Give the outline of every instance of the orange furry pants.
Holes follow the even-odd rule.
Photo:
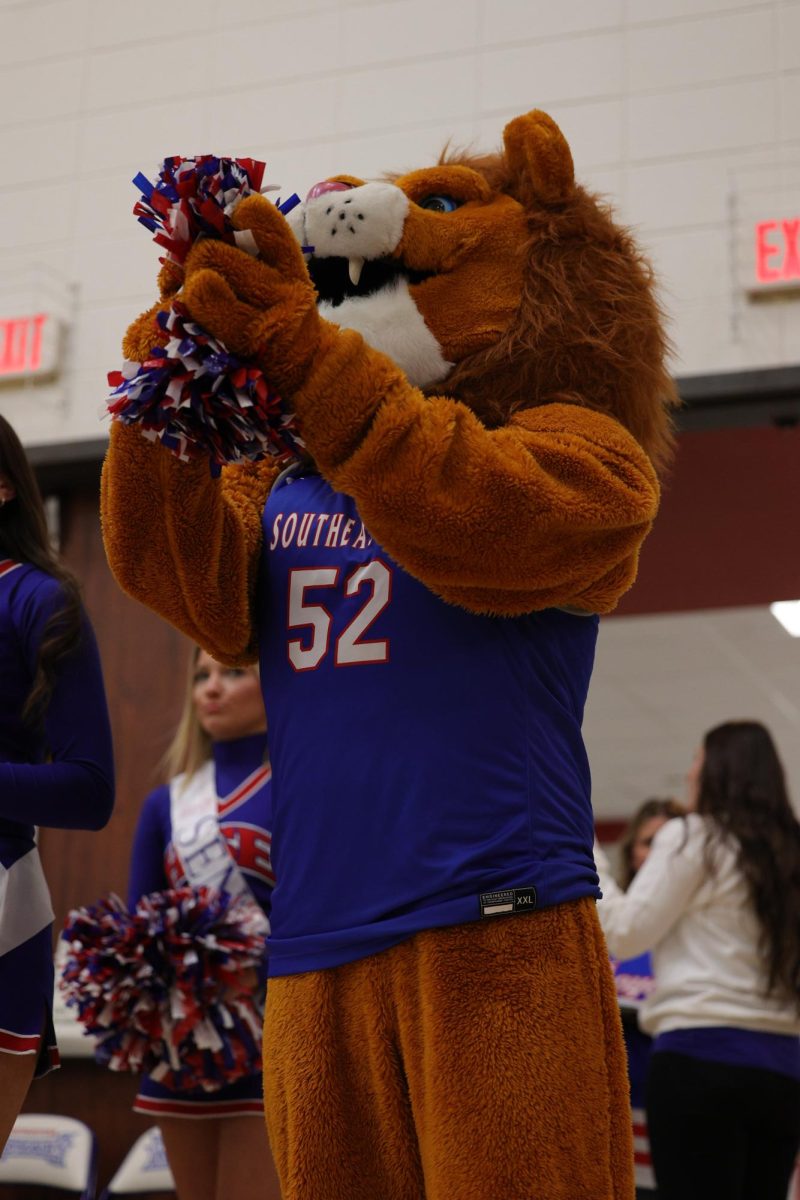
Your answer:
[[[265,1101],[269,1131],[285,1200],[632,1200],[634,1193],[630,1108],[620,1020],[606,949],[591,899],[533,913],[425,931],[385,952],[331,969],[270,979],[264,1037]]]

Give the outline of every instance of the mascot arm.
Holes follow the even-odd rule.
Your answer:
[[[101,503],[104,542],[109,565],[123,590],[158,613],[219,660],[232,665],[253,661],[257,653],[252,611],[262,536],[261,521],[264,502],[276,470],[271,462],[224,468],[219,479],[212,479],[207,461],[182,462],[160,445],[147,441],[137,429],[114,423],[103,473]]]
[[[344,331],[318,360],[295,400],[309,447],[319,466],[335,488],[353,496],[372,535],[403,566],[443,598],[472,610],[510,615],[558,605],[609,612],[635,578],[639,548],[655,517],[660,490],[650,461],[630,434],[612,418],[574,404],[554,403],[520,412],[504,427],[489,431],[465,405],[446,397],[425,398],[387,358],[368,348],[357,334]]]

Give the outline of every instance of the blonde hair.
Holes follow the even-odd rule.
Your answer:
[[[198,718],[194,695],[198,659],[203,649],[195,644],[189,658],[182,712],[173,738],[161,761],[161,770],[167,782],[179,775],[184,775],[184,786],[199,769],[212,758],[213,739],[202,726]],[[252,672],[258,678],[258,665],[244,669]]]
[[[212,740],[202,727],[198,718],[193,695],[196,666],[201,648],[195,645],[189,659],[182,712],[173,739],[162,760],[162,769],[167,781],[180,774],[185,774],[188,780],[212,757]]]

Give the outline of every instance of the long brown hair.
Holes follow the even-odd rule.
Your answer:
[[[769,731],[760,722],[745,720],[724,723],[711,729],[704,737],[704,760],[700,771],[697,812],[713,819],[714,826],[709,837],[709,850],[720,837],[733,837],[737,845],[738,864],[750,888],[754,910],[761,928],[761,946],[767,970],[767,993],[782,991],[793,997],[800,1012],[800,825],[790,804],[783,767]]]
[[[14,488],[15,496],[0,507],[0,554],[15,561],[32,564],[60,582],[63,598],[62,606],[47,621],[39,647],[33,683],[23,710],[23,719],[30,724],[40,723],[46,710],[60,665],[78,646],[82,632],[82,615],[79,587],[74,577],[61,563],[50,542],[42,496],[35,476],[18,436],[8,421],[0,414],[0,472]]]

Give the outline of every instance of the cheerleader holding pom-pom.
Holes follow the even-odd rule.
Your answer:
[[[266,724],[257,668],[227,669],[197,648],[193,652],[184,710],[165,764],[171,781],[146,797],[135,834],[128,890],[128,908],[115,898],[73,914],[65,936],[71,945],[62,982],[88,1031],[99,1035],[99,1057],[111,1067],[144,1072],[133,1110],[157,1120],[180,1200],[278,1200],[280,1192],[263,1121],[260,1043],[269,908],[274,878],[271,862],[271,773],[267,756]]]

